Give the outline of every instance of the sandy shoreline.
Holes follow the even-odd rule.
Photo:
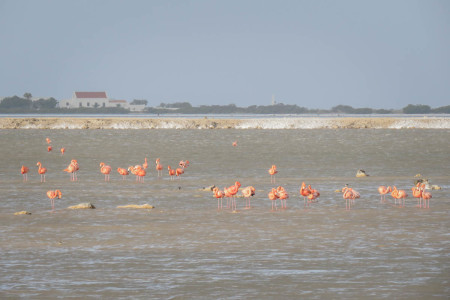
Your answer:
[[[450,129],[450,118],[441,117],[413,117],[409,118],[383,117],[378,118],[364,117],[341,117],[273,118],[235,119],[225,119],[203,118],[194,119],[188,118],[140,118],[106,117],[79,118],[67,117],[32,117],[28,118],[0,118],[0,129],[323,129],[360,129],[364,128],[383,129],[417,128],[440,129]]]

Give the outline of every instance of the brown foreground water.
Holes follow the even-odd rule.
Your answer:
[[[237,129],[202,130],[195,129],[109,130],[82,130],[0,129],[0,238],[0,298],[51,299],[55,298],[146,299],[219,299],[448,299],[450,295],[450,154],[450,129],[281,129],[277,130]],[[238,211],[217,210],[217,200],[200,188],[212,185],[223,187],[231,185],[236,181],[256,187],[251,209],[244,209],[244,199],[238,198]],[[418,173],[443,189],[434,190],[429,209],[418,209],[410,190]],[[404,208],[396,207],[390,196],[388,203],[380,203],[378,185],[395,185],[409,194]],[[137,183],[132,175],[124,182],[115,169],[143,163],[146,156],[150,165],[144,183]],[[272,211],[267,194],[271,188],[282,184],[289,194],[287,209]],[[318,202],[305,209],[298,190],[303,181],[322,192]],[[361,193],[351,211],[345,210],[345,200],[335,190],[342,188],[346,183]],[[180,160],[190,160],[190,165],[179,179],[171,181],[167,174],[166,165],[176,166]],[[69,174],[62,171],[73,158],[81,164],[77,182],[71,182]],[[45,192],[59,188],[64,196],[56,201],[56,209],[53,213]],[[152,210],[118,209],[119,204],[154,204]],[[113,167],[110,181],[106,183],[99,169],[100,161]],[[46,182],[41,184],[36,165],[39,160],[48,169]],[[90,210],[71,210],[66,207],[89,201],[97,207]],[[159,157],[164,167],[163,177],[158,179],[153,162]],[[268,170],[273,163],[279,168],[275,184],[271,184]],[[28,182],[22,182],[21,165],[30,167]],[[370,177],[355,178],[357,169],[364,169]],[[52,139],[53,151],[47,152],[46,136]],[[28,210],[32,215],[14,216],[15,211]],[[63,145],[67,150],[62,157],[59,150]]]

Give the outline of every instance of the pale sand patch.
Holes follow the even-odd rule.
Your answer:
[[[33,117],[31,118],[0,118],[0,129],[319,129],[323,128],[336,129],[361,129],[365,128],[380,129],[423,128],[446,129],[450,129],[450,118],[440,117],[303,117],[258,118],[248,119],[219,119],[201,118],[197,119],[183,118],[131,118],[116,117],[94,118],[52,117]]]

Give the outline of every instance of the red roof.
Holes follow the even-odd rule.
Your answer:
[[[76,99],[77,98],[107,98],[106,93],[107,92],[75,92]]]

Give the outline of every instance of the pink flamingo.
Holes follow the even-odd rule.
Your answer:
[[[163,166],[160,164],[160,160],[158,157],[155,162],[156,163],[156,167],[155,167],[158,173],[158,177],[161,177],[162,173]]]
[[[43,167],[42,166],[41,162],[37,162],[37,164],[36,164],[38,167],[38,172],[41,176],[41,182],[45,182],[45,173],[47,172],[47,168]]]
[[[62,196],[61,191],[59,190],[55,190],[53,191],[51,190],[47,192],[47,195],[49,199],[50,197],[52,207],[52,211],[54,211],[54,199],[56,198],[60,199]]]
[[[72,160],[68,167],[62,171],[65,171],[69,173],[71,173],[71,181],[77,181],[77,172],[79,169],[79,165],[77,161],[77,160],[72,159]]]
[[[280,186],[276,189],[279,200],[280,198],[281,208],[287,208],[286,201],[289,196],[285,189],[282,187]]]
[[[418,202],[417,207],[421,207],[422,205],[422,197],[425,186],[423,183],[422,186],[420,182],[418,182],[415,187],[412,188],[412,193],[413,197],[418,199]]]
[[[344,187],[342,191],[343,195],[343,198],[346,199],[346,210],[350,210],[353,203],[355,199],[360,197],[360,194],[351,188],[347,187]]]
[[[222,209],[223,208],[222,201],[222,200],[225,195],[223,191],[222,191],[217,187],[216,186],[213,190],[214,194],[214,197],[217,198],[218,202],[218,210]]]
[[[23,181],[26,182],[27,180],[27,174],[29,170],[29,168],[23,165],[22,165],[21,169],[21,173],[23,176]]]
[[[173,170],[169,164],[168,166],[168,172],[171,179],[172,180],[174,179],[175,173],[176,171],[174,169]]]
[[[102,162],[99,164],[100,168],[100,172],[105,175],[105,182],[108,181],[109,181],[110,177],[111,168],[110,166],[105,164],[105,163]]]
[[[378,191],[381,196],[380,203],[384,203],[386,201],[385,198],[386,194],[390,193],[392,190],[390,186],[387,187],[383,186],[379,186],[378,189]]]
[[[122,175],[123,180],[126,180],[126,176],[129,175],[129,171],[127,169],[123,168],[120,168],[120,166],[117,170],[117,172],[121,175]]]
[[[231,207],[235,212],[237,209],[236,201],[235,197],[238,192],[239,188],[241,185],[239,181],[236,181],[235,184],[225,189],[225,193],[226,195],[228,194],[231,199]]]
[[[429,202],[432,197],[432,194],[429,192],[425,191],[424,190],[422,194],[423,202],[423,208],[429,208]]]
[[[268,171],[268,172],[271,176],[271,183],[275,183],[275,175],[278,173],[276,165],[272,165],[272,166]]]
[[[255,188],[252,186],[247,186],[247,187],[242,189],[242,191],[241,191],[245,199],[246,203],[245,208],[251,208],[251,197],[255,195]]]
[[[146,169],[148,168],[148,164],[146,156],[143,164],[142,166],[145,170]]]
[[[271,201],[272,203],[272,211],[274,211],[274,207],[275,205],[275,210],[277,210],[277,204],[276,202],[278,198],[277,190],[274,188],[272,188],[271,192],[268,193],[268,197]]]
[[[65,148],[63,146],[60,150],[61,154],[61,156],[63,156],[65,152]]]
[[[308,208],[309,206],[310,201],[308,199],[308,202],[306,200],[309,195],[311,194],[311,190],[308,188],[306,186],[305,182],[302,182],[302,184],[300,188],[300,195],[304,197],[304,207],[306,207],[308,203]]]

